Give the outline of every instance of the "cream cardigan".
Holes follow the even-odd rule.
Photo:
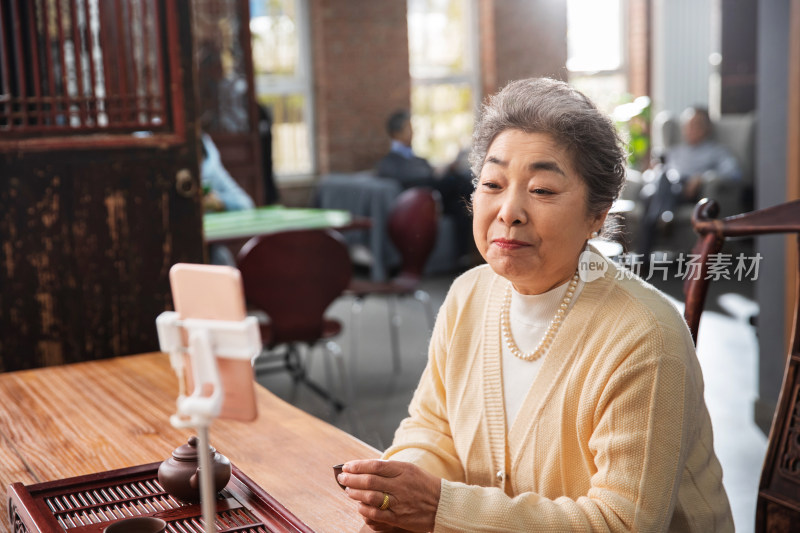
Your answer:
[[[434,532],[494,531],[545,532],[584,531],[699,532],[734,531],[720,465],[714,453],[711,423],[704,401],[702,375],[687,326],[673,305],[656,290],[638,279],[617,279],[617,270],[611,262],[604,277],[587,283],[566,318],[511,428],[505,426],[500,349],[499,312],[507,282],[485,265],[467,272],[455,280],[439,313],[430,344],[429,360],[409,408],[410,416],[402,422],[383,458],[412,462],[442,479]]]

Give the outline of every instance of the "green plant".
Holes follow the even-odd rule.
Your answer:
[[[612,115],[619,130],[628,147],[629,154],[628,162],[631,167],[637,170],[643,170],[648,167],[650,158],[650,130],[651,102],[649,97],[641,96],[630,101],[632,97],[628,95],[628,101],[617,106],[614,110]]]

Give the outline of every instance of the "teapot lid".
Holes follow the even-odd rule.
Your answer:
[[[172,452],[172,456],[178,461],[193,462],[197,462],[198,458],[197,452],[198,440],[197,436],[191,435],[188,440],[187,443],[177,448]],[[213,456],[216,452],[215,448],[209,444],[209,453]]]

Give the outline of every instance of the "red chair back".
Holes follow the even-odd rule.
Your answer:
[[[391,212],[388,223],[388,232],[391,239],[401,256],[401,269],[399,277],[414,278],[420,278],[435,243],[437,235],[439,203],[439,192],[425,187],[414,187],[405,191],[398,196]]]
[[[303,230],[277,233],[253,238],[245,244],[238,256],[238,267],[242,275],[245,297],[249,305],[260,309],[269,316],[271,337],[266,344],[268,348],[284,343],[299,342],[312,343],[323,337],[324,314],[329,305],[344,291],[350,281],[352,269],[348,249],[340,234],[332,230]]]

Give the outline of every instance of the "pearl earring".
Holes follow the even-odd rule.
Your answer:
[[[597,231],[595,231],[591,233],[591,238],[594,239],[599,237],[599,232]]]

